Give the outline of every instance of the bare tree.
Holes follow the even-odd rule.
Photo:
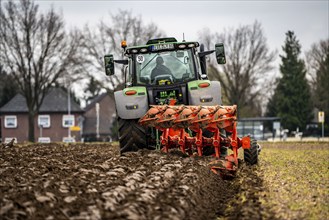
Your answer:
[[[262,95],[267,92],[265,88],[269,85],[271,80],[266,81],[266,75],[273,69],[272,62],[274,61],[276,54],[275,52],[270,52],[260,23],[256,21],[254,24],[242,26],[236,29],[225,30],[223,34],[212,34],[208,31],[202,38],[206,43],[206,45],[209,45],[209,39],[214,39],[211,45],[215,43],[215,41],[224,43],[227,62],[225,65],[219,66],[215,63],[214,59],[209,58],[208,73],[210,79],[220,81],[223,89],[224,95],[230,104],[237,104],[239,108],[239,116],[256,116],[261,114],[261,103]]]
[[[86,104],[88,104],[96,97],[102,93],[102,90],[103,86],[102,86],[100,81],[96,80],[94,76],[90,74],[87,76],[88,82],[86,88],[84,90],[84,99],[86,102]]]
[[[109,19],[106,23],[102,21],[99,24],[97,28],[93,29],[86,25],[84,29],[85,43],[85,52],[90,60],[92,61],[93,65],[89,72],[93,72],[97,73],[96,77],[109,91],[113,91],[123,86],[124,79],[123,72],[123,67],[121,72],[117,71],[115,75],[107,78],[104,73],[103,56],[108,53],[112,53],[118,58],[122,58],[121,40],[126,40],[128,45],[146,44],[147,40],[164,35],[154,23],[144,25],[141,16],[134,16],[131,11],[119,10],[117,14],[111,14]]]
[[[308,71],[311,77],[311,86],[313,98],[314,103],[316,108],[320,110],[325,112],[325,123],[326,121],[325,129],[326,135],[329,131],[329,127],[327,122],[329,121],[329,95],[328,91],[329,87],[329,37],[328,39],[319,41],[319,42],[313,44],[310,50],[306,54],[307,61],[306,63],[308,67]]]
[[[312,84],[317,82],[317,72],[326,65],[326,60],[329,55],[329,37],[328,39],[319,41],[318,43],[314,43],[309,51],[307,51],[306,56],[307,60],[306,64],[307,64],[308,71],[312,79]]]
[[[13,77],[5,71],[4,72],[3,67],[0,63],[0,103],[0,107],[1,107],[13,98],[17,93],[17,83],[15,82]],[[8,83],[9,82],[11,83]]]
[[[25,97],[29,113],[29,130],[28,135],[30,141],[34,141],[34,119],[42,103],[45,96],[52,85],[61,78],[68,75],[69,71],[71,75],[79,72],[76,68],[82,60],[78,56],[78,51],[80,39],[78,31],[71,32],[70,35],[66,34],[62,17],[51,8],[47,13],[43,14],[38,12],[38,7],[33,1],[27,0],[21,0],[18,4],[11,1],[0,5],[0,43],[1,49],[0,62],[4,64],[5,70],[13,76],[18,85],[19,92]]]

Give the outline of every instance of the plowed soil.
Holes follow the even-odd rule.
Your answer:
[[[167,154],[156,151],[143,150],[119,156],[118,146],[107,144],[34,144],[34,145],[6,148],[0,149],[0,219],[145,219],[275,219],[278,215],[270,204],[266,195],[268,190],[259,166],[247,166],[242,162],[236,177],[232,180],[224,180],[210,171],[208,164],[210,158],[188,157],[178,152],[174,152]]]

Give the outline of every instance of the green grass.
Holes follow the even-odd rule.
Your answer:
[[[280,219],[329,219],[329,143],[262,143],[263,148],[260,157],[258,175],[262,178],[265,191],[260,194],[262,205],[272,209]]]

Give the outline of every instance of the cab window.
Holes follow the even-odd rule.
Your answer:
[[[191,49],[186,50],[170,51],[164,52],[144,54],[138,54],[134,55],[134,58],[136,73],[137,84],[146,85],[162,85],[173,84],[191,80],[195,79],[194,61]]]

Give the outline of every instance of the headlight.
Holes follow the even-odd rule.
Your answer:
[[[185,44],[181,44],[177,46],[181,49],[187,48],[186,47],[186,45]]]

